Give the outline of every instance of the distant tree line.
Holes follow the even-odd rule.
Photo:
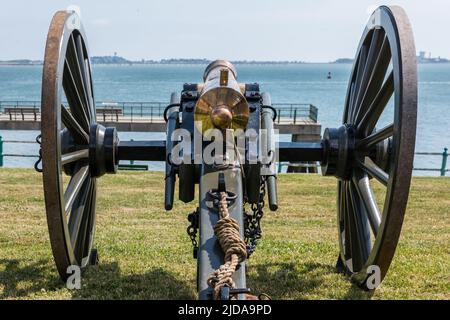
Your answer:
[[[113,56],[95,56],[91,57],[92,64],[119,65],[136,65],[169,64],[207,64],[212,61],[208,59],[198,59],[178,58],[155,60],[147,60],[143,59],[138,61],[129,60],[120,56],[115,55]],[[308,62],[298,61],[268,61],[246,60],[238,60],[234,61],[230,61],[234,64],[302,64]],[[23,65],[25,66],[42,65],[44,61],[40,60],[17,59],[17,60],[0,61],[0,65]],[[439,58],[424,57],[422,53],[418,57],[418,63],[450,63],[450,60],[438,57]],[[329,63],[340,64],[352,64],[355,59],[345,58],[341,58]]]

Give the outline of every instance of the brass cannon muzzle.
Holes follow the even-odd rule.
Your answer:
[[[245,129],[249,118],[249,106],[236,79],[237,75],[235,68],[229,61],[223,60],[216,60],[207,66],[203,77],[204,83],[199,86],[200,95],[195,108],[195,118],[197,129],[204,134],[208,130],[216,128],[222,131],[229,129]]]

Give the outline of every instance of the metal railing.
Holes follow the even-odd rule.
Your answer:
[[[124,120],[132,122],[135,120],[146,120],[151,122],[158,121],[163,121],[163,114],[166,107],[169,103],[161,102],[96,102],[97,117],[100,118],[100,113],[103,114],[107,113],[106,119],[113,122],[117,120],[115,111],[120,109],[120,120]]]
[[[415,153],[416,155],[423,156],[440,156],[442,157],[441,168],[414,168],[414,170],[419,171],[435,171],[440,172],[440,176],[445,176],[446,172],[450,172],[450,169],[447,169],[448,152],[448,148],[444,148],[444,150],[442,153],[430,152],[421,152]]]
[[[3,140],[2,136],[0,136],[0,168],[4,166],[4,157],[21,158],[39,158],[39,155],[27,154],[7,154],[3,153],[3,149],[4,143],[17,144],[36,144],[38,141],[22,140]],[[129,164],[125,164],[121,163],[118,167],[119,170],[134,171],[148,171],[148,165],[138,165],[134,164],[134,161],[129,161]]]
[[[418,168],[414,167],[413,170],[418,171],[440,172],[440,176],[446,176],[446,172],[450,172],[450,169],[447,169],[447,162],[449,154],[448,152],[448,148],[444,148],[443,153],[435,152],[418,152],[414,155],[423,156],[442,156],[441,168]],[[20,144],[33,144],[37,143],[36,141],[8,140],[3,140],[2,136],[0,136],[0,167],[3,167],[4,163],[4,157],[18,157],[39,158],[39,155],[25,154],[3,154],[3,148],[5,143]],[[320,167],[320,164],[311,162],[306,163],[297,163],[293,164],[288,162],[277,162],[278,169],[278,173],[282,171],[282,167],[287,166],[293,166],[307,168]],[[130,161],[130,165],[134,165],[134,161]]]
[[[277,120],[279,124],[282,118],[292,119],[295,125],[299,119],[309,119],[313,121],[313,122],[317,122],[318,118],[318,108],[312,104],[292,103],[274,103],[273,106],[276,110],[278,115],[278,119]]]
[[[20,108],[29,107],[40,108],[41,103],[39,102],[41,101],[22,101],[18,100],[20,101],[0,101],[0,112],[3,112],[4,109],[9,107],[10,108]]]
[[[448,148],[444,148],[443,152],[418,152],[414,154],[417,156],[438,156],[442,157],[441,168],[428,168],[414,167],[413,170],[414,171],[439,172],[442,177],[446,176],[446,172],[450,172],[450,169],[447,169],[447,162],[449,154],[448,152]],[[304,163],[298,163],[280,162],[276,165],[278,165],[278,172],[281,173],[283,167],[291,167],[289,166],[304,168],[319,168],[321,164],[317,163],[306,162]]]
[[[5,114],[7,109],[9,109],[8,115],[8,119],[16,121],[19,120],[28,120],[29,117],[30,120],[37,121],[37,116],[40,112],[40,101],[0,101],[0,114]]]
[[[115,122],[120,121],[134,122],[135,121],[158,122],[163,121],[163,114],[165,107],[169,104],[166,102],[131,102],[127,101],[117,102],[111,102],[104,101],[100,102],[96,102],[97,116],[98,120]],[[273,106],[276,110],[278,114],[277,122],[280,124],[296,124],[302,121],[308,120],[316,123],[318,119],[318,108],[312,104],[296,103],[274,103]],[[11,109],[15,109],[16,111],[7,115],[8,117],[12,117],[14,121],[25,120],[20,114],[20,109],[33,108],[38,108],[40,111],[40,101],[0,101],[0,114],[5,114],[5,110]],[[36,120],[35,116],[31,116],[31,120]]]
[[[4,167],[4,158],[7,157],[12,157],[17,158],[15,157],[28,158],[39,158],[39,155],[25,154],[7,154],[3,153],[3,148],[5,143],[18,144],[31,144],[38,143],[35,141],[15,140],[3,140],[2,136],[0,136],[0,167]]]

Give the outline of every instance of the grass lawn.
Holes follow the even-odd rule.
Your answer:
[[[44,209],[41,175],[27,169],[0,169],[0,299],[196,299],[196,262],[192,257],[191,243],[186,233],[187,214],[196,208],[196,203],[184,204],[177,201],[172,212],[163,211],[163,173],[120,173],[115,176],[106,176],[100,179],[97,204],[97,230],[95,244],[99,251],[100,265],[89,268],[84,274],[81,290],[69,291],[59,280],[51,254]],[[256,252],[249,261],[248,274],[248,285],[255,293],[266,292],[275,299],[450,299],[450,178],[414,178],[401,239],[391,268],[381,287],[372,294],[363,292],[351,285],[346,276],[335,272],[334,267],[338,253],[338,248],[335,207],[335,179],[311,175],[281,175],[278,180],[280,209],[275,214],[267,210],[263,222],[263,237]]]

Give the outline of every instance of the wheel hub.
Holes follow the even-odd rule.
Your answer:
[[[107,173],[116,173],[118,169],[118,165],[119,161],[117,157],[119,141],[116,128],[110,127],[106,128],[99,124],[94,124],[90,127],[89,150],[89,166],[91,177],[99,177]]]
[[[334,176],[340,179],[348,179],[351,172],[352,164],[354,158],[355,142],[355,128],[350,125],[344,125],[339,128],[327,128],[324,133],[325,159],[321,165],[323,176]]]
[[[363,152],[360,150],[356,150],[355,146],[358,139],[355,136],[356,129],[355,126],[349,125],[345,125],[339,128],[327,128],[324,133],[325,158],[321,166],[323,175],[328,176],[334,176],[343,180],[349,179],[354,161],[358,157],[368,156],[382,169],[388,172],[389,170],[390,154],[392,147],[392,138],[386,139],[380,142],[370,149]]]

